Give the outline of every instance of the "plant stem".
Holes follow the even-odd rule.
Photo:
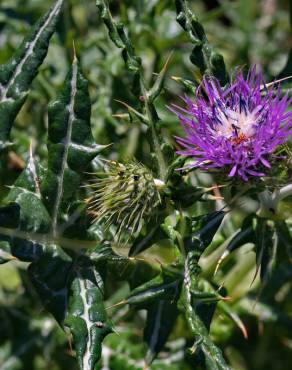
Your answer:
[[[200,72],[204,75],[212,75],[216,77],[222,86],[226,85],[228,82],[228,75],[226,71],[224,60],[221,54],[217,53],[209,43],[204,28],[190,7],[187,0],[175,0],[177,15],[177,21],[187,33],[191,42],[194,46],[190,58],[191,62],[200,69]]]
[[[162,181],[166,181],[167,171],[167,167],[166,160],[162,151],[161,146],[160,130],[158,126],[159,118],[153,102],[160,92],[162,88],[163,79],[165,72],[165,68],[159,80],[151,88],[147,88],[147,85],[144,79],[144,73],[141,58],[135,54],[135,49],[125,31],[123,24],[115,22],[111,14],[107,0],[97,0],[96,4],[100,12],[103,21],[108,29],[109,36],[113,42],[117,47],[122,49],[122,55],[128,69],[133,75],[133,81],[132,92],[142,105],[141,111],[146,113],[150,135],[149,141],[150,141],[151,148],[155,154],[157,161],[157,168],[159,176]]]
[[[148,96],[148,92],[143,84],[142,89],[144,94],[146,114],[148,118],[149,122],[149,127],[151,135],[151,145],[156,154],[157,158],[157,163],[158,167],[159,177],[162,181],[165,181],[167,173],[167,167],[165,159],[161,149],[161,144],[159,138],[159,134],[157,131],[157,124],[159,120],[157,113],[153,104],[149,101]]]

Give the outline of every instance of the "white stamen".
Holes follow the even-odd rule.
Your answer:
[[[242,110],[241,112],[238,107],[237,111],[229,109],[225,109],[226,115],[220,110],[218,113],[218,118],[220,119],[220,123],[215,128],[216,133],[227,138],[233,137],[235,132],[235,126],[239,136],[241,134],[248,138],[253,136],[255,133],[255,125],[257,122],[257,114],[260,108],[258,107],[251,112]]]

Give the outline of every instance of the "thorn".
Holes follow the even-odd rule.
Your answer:
[[[116,118],[125,119],[123,118],[128,118],[128,114],[124,114],[120,113],[122,114],[112,114],[112,117]]]
[[[229,251],[227,250],[225,250],[219,259],[216,265],[216,267],[214,273],[214,277],[217,274],[218,270],[222,263],[225,258],[229,255]]]
[[[292,78],[292,76],[288,76],[286,77],[285,77],[275,81],[273,81],[269,83],[264,86],[265,85],[261,85],[260,87],[261,91],[266,85],[267,88],[274,85],[275,84],[279,83]]]
[[[123,300],[119,302],[110,306],[106,307],[106,310],[108,310],[115,307],[125,304],[127,304],[127,301],[125,300]]]
[[[146,117],[142,114],[126,103],[120,100],[116,99],[113,100],[121,104],[129,110],[127,111],[133,112],[136,116],[140,118],[142,122],[147,123],[148,123],[148,121]]]
[[[223,200],[225,199],[221,196],[208,195],[207,198],[210,200],[216,200],[214,201],[219,200]]]
[[[73,63],[77,63],[77,60],[76,51],[74,38],[72,42],[73,52]]]
[[[225,281],[223,281],[216,291],[218,293],[223,287],[225,283]]]
[[[162,70],[166,70],[172,57],[174,53],[174,50],[172,50],[169,54],[166,60],[166,62],[165,62],[163,67]]]
[[[248,333],[246,328],[244,324],[240,318],[236,313],[231,312],[229,315],[230,317],[234,322],[240,330],[242,333],[243,336],[247,341],[248,337]]]
[[[101,161],[107,162],[114,165],[118,165],[118,162],[113,160],[109,160],[105,158],[100,158]]]
[[[166,71],[170,61],[174,53],[174,50],[172,50],[167,57],[167,58],[163,66],[161,71],[160,71],[160,73],[153,72],[152,74],[155,76],[159,76],[161,73],[161,72],[165,72]],[[169,78],[173,78],[175,76],[172,76]],[[177,79],[180,79],[178,76]]]
[[[160,267],[162,271],[163,270],[164,266],[162,262],[157,258],[154,258],[154,262],[155,260]]]
[[[241,321],[237,323],[237,324],[243,335],[246,340],[248,339],[248,333],[246,328],[242,321],[240,320]]]
[[[229,302],[233,300],[233,298],[229,296],[226,296],[226,297],[219,295],[221,296],[219,296],[221,300],[225,301],[229,301]]]
[[[224,199],[221,195],[219,188],[217,184],[215,184],[211,187],[213,187],[214,198],[219,200],[220,199]]]
[[[256,270],[254,276],[250,285],[250,289],[251,288],[256,279],[256,278],[258,275],[260,267],[260,263],[256,268]]]
[[[208,188],[204,188],[204,186],[202,189],[207,192],[212,191],[215,189],[222,188],[222,187],[226,187],[228,185],[214,185],[216,186],[212,186]]]
[[[120,335],[120,333],[113,327],[111,328],[113,332],[117,334],[119,337]]]
[[[193,355],[196,351],[199,345],[202,343],[203,339],[200,337],[199,339],[195,341],[193,345],[190,349],[191,354]]]
[[[178,82],[182,79],[180,77],[174,76],[170,76],[170,78],[176,82]]]

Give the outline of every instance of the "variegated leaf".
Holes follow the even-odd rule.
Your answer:
[[[0,150],[4,148],[9,142],[9,136],[12,124],[24,102],[28,92],[31,82],[35,77],[41,64],[46,56],[51,36],[53,35],[63,2],[63,0],[57,0],[52,7],[36,24],[12,57],[6,64],[0,66],[0,115],[1,119],[0,126]]]
[[[53,233],[57,234],[57,225],[62,214],[67,211],[70,204],[75,196],[80,184],[80,175],[89,163],[98,153],[104,147],[95,143],[92,136],[90,124],[91,107],[88,89],[88,82],[82,75],[76,58],[75,57],[70,72],[69,72],[62,91],[56,101],[49,106],[49,128],[48,147],[49,155],[48,170],[44,181],[42,184],[42,192],[45,203],[52,217],[52,225]]]
[[[149,308],[147,313],[147,317],[146,326],[144,330],[144,339],[148,346],[148,350],[146,355],[145,362],[148,365],[150,365],[157,355],[162,349],[168,339],[169,335],[172,330],[178,316],[177,302],[175,301],[171,302],[166,300],[158,300],[151,304]]]
[[[83,267],[81,266],[75,268],[75,274],[72,285],[72,294],[69,305],[69,312],[65,324],[70,330],[73,336],[77,359],[81,370],[94,370],[96,364],[100,358],[101,354],[101,343],[105,336],[111,332],[111,325],[107,317],[103,302],[104,290],[102,276],[92,265]]]

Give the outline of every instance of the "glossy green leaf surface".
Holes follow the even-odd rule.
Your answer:
[[[73,336],[76,353],[79,364],[81,370],[94,370],[97,362],[100,358],[101,352],[101,344],[104,337],[112,331],[111,324],[108,320],[103,302],[104,296],[103,282],[101,274],[95,269],[91,265],[87,266],[76,268],[72,283],[72,289],[73,293],[69,303],[69,311],[66,319],[65,324],[70,330]]]
[[[49,155],[48,170],[41,187],[45,203],[52,217],[52,225],[53,233],[57,233],[57,224],[59,219],[74,198],[80,184],[80,173],[85,170],[90,161],[94,158],[103,147],[94,143],[91,131],[90,124],[91,108],[88,90],[88,81],[82,76],[76,57],[65,82],[63,89],[56,101],[50,104],[49,109],[49,125],[48,148]]]
[[[28,93],[29,88],[32,81],[36,75],[39,67],[42,63],[47,54],[50,39],[54,32],[59,18],[63,0],[57,0],[50,10],[39,20],[26,37],[17,51],[6,64],[0,66],[0,113],[1,117],[0,132],[0,150],[8,144],[10,131],[14,120],[23,104]]]
[[[131,294],[126,298],[125,303],[137,305],[142,305],[148,304],[154,300],[163,300],[174,301],[179,294],[181,286],[182,278],[179,273],[175,273],[170,271],[162,270],[161,274],[150,280],[144,284],[139,286],[131,291]]]
[[[199,258],[204,251],[210,244],[213,240],[214,236],[221,224],[226,213],[222,211],[217,211],[219,212],[215,212],[205,215],[195,217],[190,220],[191,233],[191,237],[188,238],[185,242],[186,247],[187,251],[195,251],[198,257]]]
[[[145,364],[150,365],[157,355],[163,348],[175,323],[179,312],[177,306],[176,301],[171,302],[166,300],[161,300],[159,299],[150,305],[147,311],[147,317],[146,326],[144,330],[144,339],[148,346],[148,350],[145,359]]]

